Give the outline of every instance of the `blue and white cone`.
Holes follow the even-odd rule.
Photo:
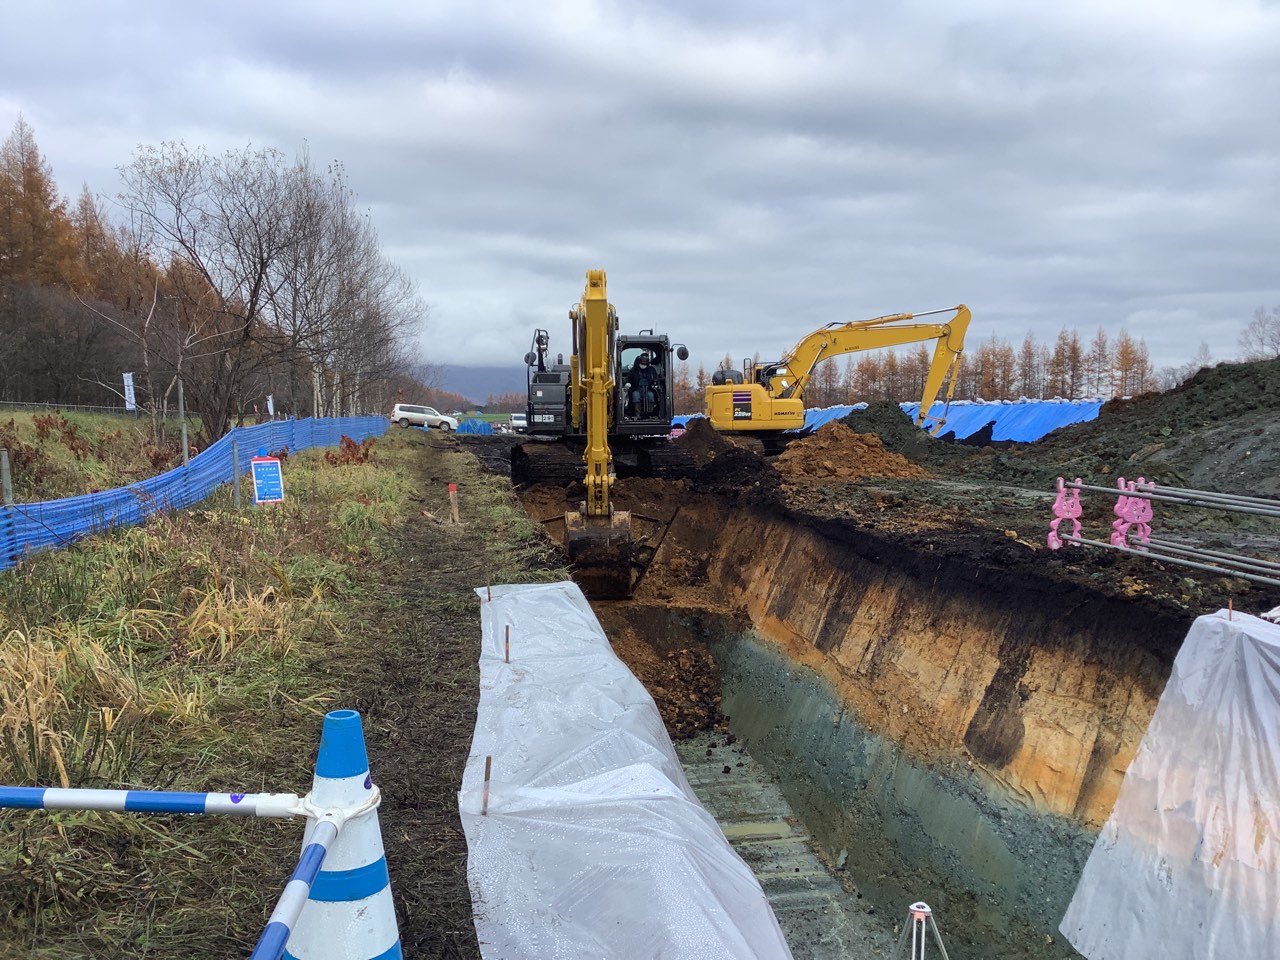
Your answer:
[[[377,811],[373,808],[345,822],[325,859],[283,955],[290,960],[401,960],[402,954]],[[359,713],[344,709],[326,714],[311,795],[312,804],[319,809],[355,807],[368,800],[373,788]],[[302,841],[305,850],[317,821],[310,818]]]

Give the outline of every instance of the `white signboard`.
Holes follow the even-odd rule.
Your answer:
[[[123,374],[125,408],[129,411],[137,410],[134,385],[132,372],[127,372]]]

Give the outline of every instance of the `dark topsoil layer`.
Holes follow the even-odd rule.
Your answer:
[[[885,448],[928,470],[934,479],[903,479],[893,473],[847,481],[795,472],[796,451],[815,439],[799,439],[788,448],[789,470],[785,478],[774,469],[773,462],[745,449],[728,447],[700,467],[693,488],[787,514],[836,542],[907,568],[945,569],[1004,594],[1025,594],[1028,603],[1059,602],[1065,614],[1118,600],[1136,624],[1145,618],[1160,622],[1175,641],[1163,644],[1162,657],[1171,661],[1186,625],[1197,616],[1229,605],[1257,614],[1280,604],[1280,589],[1107,549],[1071,547],[1051,552],[1045,544],[1057,476],[1080,477],[1096,485],[1113,486],[1117,476],[1158,478],[1162,484],[1197,486],[1254,496],[1275,493],[1280,467],[1280,360],[1208,368],[1174,391],[1106,404],[1097,420],[1061,429],[1033,444],[978,447],[936,439],[915,427],[894,403],[878,403],[843,420],[856,433],[878,435]],[[1188,539],[1204,546],[1280,562],[1280,521],[1157,503],[1154,535]],[[1083,537],[1106,541],[1115,500],[1106,494],[1084,493]]]

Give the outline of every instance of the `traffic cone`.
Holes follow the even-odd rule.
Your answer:
[[[284,957],[288,960],[401,960],[402,954],[377,811],[374,807],[345,821],[325,860],[286,946]],[[369,800],[373,789],[359,712],[341,709],[325,715],[310,801],[317,808],[351,809]],[[317,821],[309,819],[302,843],[305,850]]]

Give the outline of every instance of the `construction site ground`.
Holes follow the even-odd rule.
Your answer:
[[[656,538],[655,562],[644,572],[636,600],[599,605],[598,613],[619,655],[648,687],[686,761],[702,758],[690,778],[722,793],[755,767],[723,718],[718,663],[697,636],[652,633],[644,610],[703,610],[732,623],[746,619],[706,578],[706,555],[718,532],[708,525],[702,542],[662,543],[664,525],[679,513],[702,511],[712,518],[742,507],[841,537],[864,537],[880,544],[887,563],[942,552],[962,563],[974,580],[1011,592],[1023,577],[1060,583],[1064,597],[1077,597],[1080,587],[1120,602],[1125,617],[1189,624],[1196,615],[1228,605],[1255,613],[1280,605],[1280,590],[1088,547],[1049,551],[1044,545],[1056,477],[1063,475],[1110,487],[1118,476],[1154,478],[1162,483],[1262,495],[1280,495],[1280,361],[1208,369],[1175,392],[1105,405],[1099,418],[1026,445],[958,444],[926,437],[892,404],[876,404],[767,459],[695,424],[677,443],[694,465],[682,480],[622,479],[617,494]],[[373,773],[385,796],[380,813],[406,956],[451,958],[479,956],[466,880],[466,846],[458,818],[456,796],[474,725],[478,688],[479,608],[474,589],[487,583],[541,581],[566,576],[558,518],[580,493],[580,485],[527,485],[503,496],[511,509],[517,496],[531,523],[479,502],[474,490],[509,472],[512,437],[446,437],[399,431],[387,443],[409,443],[419,495],[388,558],[366,571],[380,584],[360,612],[365,629],[320,664],[335,701],[364,713]],[[1216,547],[1280,561],[1276,521],[1160,505],[1155,528]],[[872,957],[889,942],[899,918],[865,905],[832,856],[822,855],[851,905],[846,915],[866,921],[861,947]],[[1086,494],[1085,535],[1099,536],[1109,528],[1113,498]],[[451,524],[447,487],[458,483],[462,523]],[[244,955],[240,935],[225,951],[196,951],[192,955]],[[765,811],[745,823],[784,822],[787,816]],[[283,865],[297,840],[282,835],[278,841]],[[803,827],[798,824],[776,839],[793,846]],[[814,872],[812,861],[796,859],[789,869]],[[900,722],[928,726],[924,711]],[[818,916],[810,939],[820,940],[824,917]],[[144,943],[119,955],[149,955]],[[1181,636],[1166,640],[1169,661]]]
[[[638,515],[662,521],[701,502],[727,501],[792,515],[800,522],[848,524],[914,551],[948,551],[1006,583],[1026,571],[1127,599],[1133,618],[1174,613],[1186,620],[1228,604],[1257,612],[1280,604],[1280,590],[1084,547],[1052,552],[1044,546],[1056,476],[1067,475],[1109,487],[1117,476],[1145,475],[1167,483],[1261,495],[1276,494],[1280,465],[1280,362],[1206,370],[1177,392],[1107,405],[1097,421],[1061,431],[1035,444],[1012,446],[951,444],[920,435],[894,404],[875,405],[768,460],[694,424],[679,442],[696,462],[696,474],[682,481],[623,479],[619,498]],[[465,503],[467,470],[508,470],[511,437],[437,438],[423,450],[421,479],[432,518],[408,518],[401,556],[423,570],[423,580],[395,587],[374,668],[352,683],[370,720],[371,749],[386,796],[382,814],[407,951],[432,958],[478,956],[465,880],[465,845],[457,820],[455,795],[474,720],[478,629],[472,589],[509,563],[495,559],[503,549],[474,517],[459,532],[438,521],[446,514],[437,492],[449,481],[459,481]],[[599,609],[616,651],[652,692],[674,741],[695,741],[729,783],[747,774],[719,707],[718,668],[705,646],[646,635],[624,602]],[[1174,508],[1157,512],[1156,523],[1227,549],[1247,546],[1258,555],[1280,561],[1275,521]],[[659,550],[641,585],[646,602],[717,610],[724,599],[706,587],[696,550]],[[555,574],[559,517],[581,486],[530,486],[517,491],[526,511],[549,534],[546,554],[517,557],[535,579]],[[871,956],[892,942],[894,918],[864,907],[847,881],[843,886],[866,926],[858,936]],[[1110,497],[1086,497],[1085,529],[1099,535],[1112,519]],[[703,763],[693,779],[714,780]]]

